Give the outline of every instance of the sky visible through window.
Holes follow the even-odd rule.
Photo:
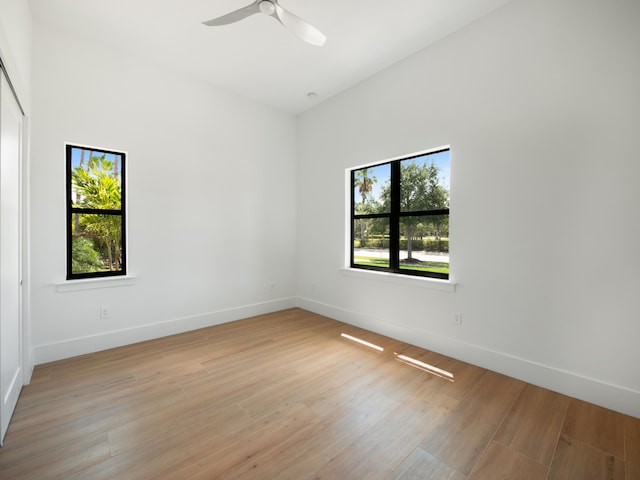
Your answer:
[[[433,153],[428,153],[414,158],[411,160],[421,165],[425,164],[430,166],[432,162],[438,168],[440,173],[441,183],[449,192],[450,188],[450,150]],[[388,184],[390,176],[390,171],[389,164],[387,164],[369,167],[369,176],[376,179],[372,186],[371,195],[374,198],[379,199],[381,195],[381,189]]]
[[[71,168],[74,169],[79,166],[81,161],[82,153],[84,151],[84,155],[85,169],[91,153],[95,156],[100,156],[105,155],[105,159],[108,161],[113,162],[117,160],[118,164],[118,171],[121,171],[121,167],[120,163],[121,155],[117,154],[94,150],[92,150],[89,148],[85,148],[73,147],[71,150]]]

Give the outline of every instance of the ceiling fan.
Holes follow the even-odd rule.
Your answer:
[[[282,24],[285,28],[304,41],[313,45],[322,46],[326,40],[326,36],[317,29],[301,18],[291,13],[284,9],[279,5],[278,0],[256,0],[251,4],[217,18],[202,23],[208,26],[219,26],[234,23],[254,14],[259,13],[272,17]]]

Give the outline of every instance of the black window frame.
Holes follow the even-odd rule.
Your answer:
[[[72,280],[123,276],[127,275],[126,206],[126,152],[82,145],[65,143],[66,165],[66,230],[67,234],[66,249],[66,280]],[[121,225],[121,262],[119,270],[93,272],[73,273],[72,266],[73,224],[75,214],[89,214],[119,216]],[[120,209],[81,208],[73,205],[72,166],[72,152],[74,148],[101,154],[111,154],[120,156],[120,190],[121,196]]]
[[[358,167],[350,170],[350,208],[350,268],[384,272],[410,276],[426,277],[442,280],[449,280],[449,273],[422,271],[400,268],[400,222],[402,218],[417,216],[440,216],[445,215],[450,216],[450,208],[414,211],[408,212],[401,212],[400,188],[401,168],[400,162],[452,150],[446,147],[370,165],[366,167]],[[355,264],[355,224],[359,219],[389,218],[389,267]],[[355,178],[356,172],[365,168],[379,167],[385,165],[390,165],[390,213],[356,214]]]

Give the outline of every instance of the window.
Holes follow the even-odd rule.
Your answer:
[[[351,267],[444,279],[449,279],[449,225],[450,151],[448,147],[384,163],[351,170]]]
[[[121,275],[126,275],[125,220],[125,153],[72,145],[66,145],[67,260],[67,280]]]

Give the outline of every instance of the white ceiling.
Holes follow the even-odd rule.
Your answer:
[[[159,64],[201,79],[223,88],[294,114],[298,114],[453,32],[510,1],[509,0],[280,0],[281,6],[311,23],[329,38],[323,47],[312,46],[299,40],[273,19],[262,15],[255,15],[234,24],[220,27],[206,27],[200,23],[249,4],[252,0],[30,0],[34,21],[52,25],[84,38],[149,59]],[[317,98],[308,98],[307,92],[317,92]]]

